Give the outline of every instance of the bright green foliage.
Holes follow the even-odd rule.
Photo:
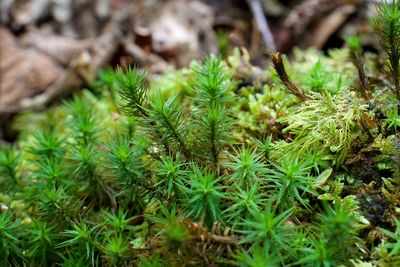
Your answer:
[[[194,99],[198,102],[203,106],[215,106],[224,104],[231,100],[232,96],[230,92],[232,89],[231,76],[225,66],[221,59],[213,57],[209,57],[204,60],[203,65],[195,66],[196,80],[196,85],[195,90],[198,96]]]
[[[353,35],[346,38],[346,43],[351,51],[355,53],[363,52],[362,51],[362,41],[360,37],[355,35]]]
[[[1,181],[9,186],[4,202],[20,201],[16,210],[28,223],[21,233],[24,237],[19,244],[20,220],[7,220],[8,230],[14,238],[6,240],[9,253],[14,253],[19,264],[25,260],[36,264],[68,266],[183,265],[190,258],[190,265],[229,262],[241,266],[278,266],[287,264],[322,265],[326,262],[335,265],[339,256],[346,262],[359,255],[355,248],[362,245],[353,226],[333,213],[324,214],[320,208],[310,205],[319,201],[315,192],[323,192],[326,199],[344,207],[351,218],[358,218],[360,212],[354,195],[340,197],[341,191],[329,198],[332,172],[339,171],[340,163],[347,159],[352,143],[365,136],[361,123],[362,116],[367,110],[366,105],[356,105],[350,92],[331,96],[328,92],[314,93],[313,98],[304,103],[296,103],[295,99],[285,96],[282,88],[276,91],[267,85],[257,101],[251,102],[252,108],[234,112],[239,106],[246,107],[239,101],[232,101],[241,97],[253,97],[235,89],[230,71],[219,58],[210,57],[202,64],[194,64],[184,91],[148,91],[146,77],[135,69],[119,70],[110,85],[121,94],[112,100],[109,91],[105,92],[102,100],[98,101],[88,92],[74,98],[53,113],[61,117],[47,126],[39,127],[35,134],[22,133],[23,150],[7,148],[1,150]],[[283,124],[266,124],[262,136],[234,120],[244,116],[255,122],[261,119],[266,102],[268,112],[277,112],[269,118],[281,118]],[[349,254],[330,247],[335,242],[347,242]],[[350,233],[342,240],[336,240],[330,233],[339,229]],[[128,117],[116,117],[115,100]],[[390,156],[382,157],[389,166],[395,166]],[[148,249],[157,256],[150,258],[141,253]],[[282,130],[279,134],[292,137],[283,139],[276,136],[278,127]],[[314,219],[313,212],[322,214]],[[22,244],[24,255],[17,245]]]
[[[315,149],[310,149],[312,150],[307,151],[303,157],[312,170],[313,171],[318,174],[321,173],[321,170],[329,168],[329,161],[331,160],[331,156],[324,153],[324,151]]]
[[[117,214],[115,214],[105,211],[101,212],[104,219],[102,225],[105,229],[105,233],[110,236],[112,235],[121,236],[121,238],[125,232],[125,235],[128,231],[133,231],[135,227],[129,224],[135,218],[127,218],[127,214],[121,209],[119,209]]]
[[[137,201],[142,207],[141,196],[145,193],[146,187],[145,175],[143,174],[144,164],[141,159],[141,155],[142,151],[136,147],[131,146],[129,139],[123,137],[119,137],[107,146],[107,151],[104,156],[104,164],[111,172],[111,178],[117,182],[120,188],[117,197],[123,197],[126,203]]]
[[[61,158],[65,152],[62,144],[63,140],[57,136],[57,133],[53,130],[45,130],[41,132],[38,132],[33,136],[34,140],[32,145],[28,146],[27,150],[38,159],[43,158]]]
[[[120,68],[115,74],[116,76],[118,92],[121,98],[123,104],[121,108],[125,113],[130,114],[137,114],[139,113],[143,115],[147,113],[144,109],[146,102],[147,98],[146,81],[146,74],[141,75],[134,69],[128,68],[128,70],[124,71]]]
[[[1,257],[0,260],[0,264],[5,266],[9,263],[15,263],[18,265],[19,260],[22,259],[23,254],[20,245],[19,237],[21,236],[18,230],[21,226],[21,222],[15,219],[12,213],[8,212],[2,212],[0,215],[0,253]]]
[[[104,256],[103,256],[109,263],[117,266],[126,265],[126,259],[128,258],[129,244],[123,237],[119,236],[113,236],[111,237],[106,237],[105,240],[105,244],[102,248],[103,253],[104,251]]]
[[[248,189],[254,185],[258,184],[265,175],[266,166],[262,163],[261,155],[258,155],[256,151],[245,148],[241,148],[237,153],[237,156],[233,157],[232,162],[225,165],[232,170],[231,181],[233,183],[239,188]]]
[[[151,259],[147,259],[143,257],[142,257],[139,264],[140,267],[164,267],[166,263],[161,260],[159,256],[160,255],[155,255],[157,256],[153,256]]]
[[[47,158],[43,159],[38,160],[38,167],[40,168],[40,172],[35,173],[33,174],[35,178],[45,186],[51,187],[52,186],[61,186],[59,185],[64,184],[68,181],[65,180],[66,175],[66,171],[63,167],[63,163],[59,160],[52,158],[49,159]]]
[[[94,93],[85,90],[63,104],[37,114],[30,113],[17,117],[15,127],[22,132],[14,147],[0,148],[0,266],[330,266],[370,264],[381,266],[398,266],[400,146],[397,99],[385,86],[396,88],[395,80],[387,81],[370,58],[365,55],[365,73],[374,78],[361,96],[355,89],[362,75],[352,56],[356,51],[360,60],[364,58],[359,40],[352,40],[348,49],[329,51],[327,56],[315,50],[295,51],[293,62],[284,61],[291,85],[304,92],[304,98],[288,94],[288,81],[282,81],[273,68],[262,69],[251,65],[246,51],[238,52],[228,58],[229,65],[216,56],[210,56],[201,62],[194,62],[189,68],[171,72],[161,77],[154,77],[135,68],[103,72],[94,86]],[[383,4],[375,23],[382,40],[396,32],[398,1],[393,5]],[[396,55],[395,42],[385,46],[392,73],[396,65],[389,60]]]
[[[18,172],[19,163],[20,157],[18,153],[14,149],[10,148],[2,148],[0,151],[0,186],[7,192],[12,192],[16,191],[21,184],[20,178]]]
[[[231,76],[222,61],[218,58],[208,57],[201,66],[195,66],[196,87],[194,89],[195,95],[194,100],[198,105],[198,109],[195,114],[195,123],[197,127],[196,139],[200,142],[196,145],[200,148],[200,153],[204,153],[206,160],[214,164],[215,168],[219,170],[220,153],[224,146],[229,142],[228,133],[232,125],[230,117],[229,119],[227,106],[233,100],[232,93],[233,85],[231,81]]]
[[[100,71],[98,74],[98,80],[97,80],[92,84],[92,88],[97,91],[103,92],[108,91],[110,98],[111,101],[113,105],[116,105],[116,93],[117,89],[116,86],[117,82],[117,78],[115,74],[111,69],[107,69],[107,70]]]
[[[382,150],[381,163],[383,169],[388,169],[393,171],[394,172],[393,177],[400,177],[400,169],[398,163],[400,160],[400,138],[396,136],[392,135],[391,135],[382,142],[381,143]]]
[[[306,92],[312,93],[313,92],[324,93],[324,92],[335,95],[347,90],[345,89],[354,82],[351,73],[354,72],[354,66],[348,60],[347,55],[342,54],[347,52],[344,50],[333,50],[328,52],[333,60],[327,60],[326,57],[322,57],[317,51],[312,50],[305,52],[298,52],[295,50],[296,61],[293,63],[296,70],[291,76],[299,82]]]
[[[265,159],[269,159],[268,158],[270,154],[270,151],[272,147],[272,135],[270,135],[262,141],[257,139],[256,140],[256,145],[258,149],[259,150],[260,150]]]
[[[77,255],[69,253],[65,258],[65,256],[61,257],[63,258],[63,262],[60,265],[60,266],[65,267],[75,267],[77,266],[88,267],[92,266],[86,258],[84,254],[82,255]]]
[[[71,137],[76,141],[77,145],[85,145],[92,144],[95,142],[98,123],[94,117],[93,112],[83,99],[75,98],[73,101],[66,103],[66,111],[69,116],[67,119],[72,127],[70,129],[71,133]]]
[[[164,144],[168,144],[168,147],[176,147],[187,159],[191,159],[191,154],[186,144],[185,135],[186,130],[188,126],[188,122],[183,121],[182,115],[183,109],[178,103],[177,97],[170,97],[166,102],[159,95],[154,101],[150,102],[150,107],[147,111],[151,125],[154,125],[157,131],[161,138],[161,142]]]
[[[248,134],[261,140],[265,140],[265,135],[269,136],[273,132],[274,122],[278,119],[285,116],[288,111],[288,107],[295,103],[295,97],[287,94],[283,86],[277,86],[273,87],[267,84],[262,88],[261,92],[257,91],[253,88],[249,88],[245,87],[241,89],[240,94],[239,105],[235,111],[237,114],[237,123],[242,129],[243,138],[248,138],[247,134]],[[273,79],[272,82],[276,82]]]
[[[400,2],[396,0],[391,3],[387,2],[381,5],[377,5],[377,9],[378,15],[373,21],[373,25],[375,29],[378,39],[386,55],[386,58],[388,62],[387,66],[388,66],[391,76],[394,85],[392,89],[396,95],[398,101],[400,101],[400,79],[399,81],[400,73],[400,38]]]
[[[328,71],[324,69],[323,64],[320,59],[314,64],[314,65],[311,69],[310,73],[309,86],[310,90],[318,92],[323,92],[323,90],[328,90],[330,93],[335,94],[339,92],[341,88],[341,77],[337,78],[336,86],[335,87],[331,85],[327,86],[330,82],[331,83],[334,78]]]
[[[253,218],[245,221],[243,223],[244,230],[240,231],[246,234],[246,238],[242,239],[242,243],[252,243],[254,246],[259,245],[263,245],[276,248],[279,251],[284,251],[289,252],[290,241],[294,233],[295,228],[293,226],[285,225],[287,221],[292,213],[291,209],[285,211],[280,213],[277,213],[272,206],[272,201],[268,201],[263,211],[255,210],[251,211]]]
[[[80,147],[74,147],[68,157],[71,163],[72,171],[74,175],[74,179],[80,184],[80,187],[76,189],[86,196],[83,197],[87,198],[96,203],[104,204],[105,202],[110,200],[108,193],[109,187],[106,180],[99,174],[99,167],[97,164],[100,160],[100,156],[93,145],[88,144]]]
[[[337,266],[340,259],[336,258],[335,251],[327,241],[323,239],[310,238],[304,248],[300,248],[304,255],[297,263],[303,266],[311,266],[324,267]]]
[[[182,191],[186,196],[187,202],[183,204],[186,206],[187,214],[190,217],[196,220],[200,220],[210,226],[215,221],[221,218],[221,211],[220,202],[225,196],[223,190],[226,188],[220,184],[220,179],[216,178],[212,173],[202,171],[198,166],[193,166],[193,171],[186,176],[186,181],[189,187],[182,187]]]
[[[165,206],[160,206],[161,216],[148,215],[147,217],[153,222],[155,222],[161,230],[158,234],[163,234],[166,242],[172,249],[179,249],[183,245],[189,234],[188,230],[180,220],[178,216],[177,212],[175,208],[169,211]]]
[[[297,202],[303,206],[308,208],[307,198],[303,197],[305,193],[310,194],[314,193],[311,188],[315,180],[309,174],[310,166],[307,165],[307,162],[299,162],[298,158],[292,159],[285,158],[281,165],[272,164],[272,168],[268,170],[267,175],[265,180],[274,184],[271,188],[277,188],[277,193],[272,197],[276,200],[276,204],[281,211],[289,208],[295,206]]]
[[[318,225],[320,234],[319,239],[327,242],[331,248],[331,249],[335,251],[335,258],[337,258],[341,261],[344,259],[348,259],[352,257],[356,250],[354,246],[357,240],[356,234],[357,228],[356,221],[352,214],[347,211],[342,205],[336,204],[334,208],[326,207],[326,215],[319,215],[320,224]]]
[[[349,264],[345,261],[357,255],[357,250],[353,245],[358,241],[356,236],[357,228],[354,217],[345,209],[340,205],[335,205],[333,209],[329,207],[326,210],[326,214],[319,214],[318,216],[320,221],[317,225],[313,236],[310,237],[305,240],[305,246],[299,250],[302,256],[297,263],[306,266],[337,266],[341,264]]]
[[[393,111],[391,112],[389,112],[386,116],[388,117],[385,120],[385,124],[387,125],[388,129],[394,129],[394,131],[397,131],[400,127],[400,117],[397,112]]]
[[[57,222],[62,222],[62,224],[69,220],[69,216],[76,216],[75,210],[80,208],[81,203],[77,201],[73,201],[73,197],[69,196],[67,192],[65,187],[54,187],[36,188],[32,193],[34,194],[32,207],[35,212],[49,221],[54,223]]]
[[[212,108],[204,108],[201,113],[199,111],[198,118],[198,127],[199,131],[198,136],[200,142],[199,147],[212,140],[211,144],[207,148],[207,150],[203,150],[205,155],[209,155],[208,162],[210,159],[218,170],[220,163],[220,152],[223,147],[227,143],[228,137],[227,133],[229,132],[230,122],[225,114],[225,109],[220,106],[216,106]]]
[[[386,256],[384,260],[388,261],[389,260],[391,264],[396,265],[400,264],[400,221],[396,219],[396,227],[394,231],[394,232],[389,231],[385,229],[380,229],[389,239],[389,240],[385,242],[385,241],[377,248],[381,257],[384,255],[381,254],[386,254],[385,257]]]

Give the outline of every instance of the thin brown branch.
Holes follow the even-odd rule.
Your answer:
[[[276,47],[275,43],[274,38],[268,24],[268,22],[264,14],[263,8],[261,2],[258,0],[247,0],[249,6],[254,17],[255,22],[261,34],[266,47],[266,48],[272,52],[276,52]]]
[[[278,52],[273,55],[272,59],[274,66],[274,67],[278,74],[282,82],[290,92],[296,96],[303,101],[307,100],[308,98],[304,93],[304,91],[297,85],[292,82],[287,74],[287,73],[284,66],[281,53]]]
[[[238,244],[239,238],[236,236],[226,236],[210,234],[209,232],[208,232],[203,235],[197,236],[196,235],[193,239],[194,241],[198,241],[212,243],[220,244],[224,245],[228,245],[237,246]]]
[[[109,61],[116,51],[122,40],[121,26],[129,17],[131,7],[116,12],[113,17],[103,35],[98,38],[90,49],[83,51],[74,57],[63,75],[58,78],[45,92],[35,97],[22,99],[20,102],[12,106],[0,106],[0,115],[5,114],[13,114],[25,109],[29,109],[40,110],[44,108],[53,101],[62,97],[63,96],[71,94],[74,90],[91,81],[95,78],[95,73],[105,65]]]
[[[370,100],[371,98],[369,91],[369,88],[368,79],[365,73],[365,70],[364,59],[361,54],[355,51],[354,50],[351,54],[353,63],[357,69],[358,73],[359,83],[358,89],[363,96],[365,100]]]
[[[205,243],[213,243],[222,245],[226,245],[237,246],[241,237],[234,235],[228,235],[228,233],[230,229],[229,228],[225,229],[224,235],[214,234],[215,230],[210,231],[203,227],[201,223],[195,223],[191,222],[188,226],[189,226],[189,230],[191,237],[192,241],[197,241]]]

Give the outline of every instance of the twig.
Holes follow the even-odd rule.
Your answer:
[[[0,139],[0,148],[3,147],[11,147],[11,143],[8,142],[2,139]],[[1,134],[0,136],[1,138]]]
[[[208,242],[213,243],[227,245],[237,246],[240,240],[239,240],[237,236],[225,236],[210,234],[212,235],[207,235],[197,236],[192,239],[195,241]]]
[[[275,70],[276,70],[282,82],[291,93],[295,95],[303,101],[307,100],[308,98],[304,93],[302,89],[291,81],[289,77],[286,72],[282,59],[281,53],[278,52],[274,54],[272,58]]]
[[[147,52],[142,48],[133,42],[131,36],[129,36],[123,40],[123,44],[126,51],[129,55],[133,57],[137,64],[141,65],[145,65],[149,67],[153,72],[161,73],[165,71],[168,67],[168,64],[164,59],[157,55],[153,53],[149,52]]]
[[[120,31],[121,25],[129,16],[131,8],[127,8],[116,12],[113,18],[110,22],[104,34],[97,39],[93,46],[89,49],[91,53],[88,51],[84,51],[77,55],[72,61],[63,75],[42,94],[31,98],[22,99],[18,104],[11,106],[0,106],[0,114],[12,114],[24,109],[31,109],[38,110],[42,109],[52,101],[64,95],[70,94],[73,90],[80,87],[85,83],[89,82],[93,79],[95,72],[106,64],[114,54],[121,42],[122,36]]]
[[[192,240],[197,241],[209,243],[214,243],[218,244],[227,245],[237,246],[240,240],[240,237],[235,235],[227,235],[227,232],[222,235],[218,235],[211,232],[202,226],[202,223],[195,223],[191,222],[188,226],[189,226],[189,231],[192,237],[191,238]]]
[[[263,8],[259,0],[247,0],[249,6],[254,17],[256,23],[261,34],[266,47],[266,48],[272,52],[276,52],[276,47],[274,39],[270,29],[266,18],[263,11]]]
[[[365,73],[365,69],[364,60],[363,56],[359,53],[355,51],[354,50],[351,54],[352,59],[353,63],[357,69],[358,73],[359,81],[359,90],[362,94],[363,96],[366,100],[370,100],[371,98],[369,92],[368,78]]]

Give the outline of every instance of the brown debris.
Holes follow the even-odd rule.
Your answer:
[[[267,50],[271,52],[275,52],[276,48],[275,41],[266,18],[263,11],[262,4],[259,0],[247,0],[248,4],[249,5],[254,17],[255,22],[259,31],[260,31],[262,38]]]
[[[281,53],[278,52],[273,55],[272,59],[274,66],[274,67],[278,74],[282,82],[290,92],[291,93],[298,97],[300,100],[304,101],[308,99],[308,98],[300,87],[292,82],[287,74],[287,73],[284,66]]]
[[[271,51],[289,51],[294,45],[304,48],[312,45],[319,48],[324,47],[331,37],[339,32],[348,21],[353,12],[359,13],[354,0],[309,0],[305,1],[257,0],[238,1],[224,0],[215,1],[211,0],[133,0],[2,0],[0,5],[1,38],[0,72],[0,113],[14,113],[26,108],[42,108],[63,96],[67,95],[91,81],[99,69],[107,65],[116,66],[132,65],[149,68],[151,72],[162,73],[170,66],[175,67],[187,66],[192,59],[202,57],[209,53],[217,53],[220,37],[225,38],[225,57],[234,47],[248,47],[251,64],[260,65],[262,70]],[[301,99],[305,97],[301,90],[288,79],[285,83],[289,90]],[[285,79],[284,67],[282,63],[280,75]]]
[[[93,44],[93,40],[88,39],[84,40],[78,40],[71,38],[63,36],[58,35],[46,34],[38,32],[28,32],[23,38],[23,42],[25,46],[32,47],[46,54],[56,60],[60,65],[67,66],[75,55],[84,50],[89,48]]]
[[[24,98],[31,97],[43,91],[49,86],[54,83],[64,70],[50,57],[40,52],[30,48],[26,49],[20,47],[11,32],[2,26],[0,29],[0,37],[1,41],[0,46],[1,53],[0,60],[0,71],[1,75],[0,90],[0,112],[6,110],[8,106],[15,108],[20,100]]]
[[[107,31],[93,42],[92,46],[80,52],[78,48],[83,49],[84,46],[65,46],[60,51],[66,53],[75,54],[70,61],[68,67],[64,70],[47,56],[36,50],[32,49],[23,50],[17,46],[13,36],[5,29],[6,34],[3,35],[11,40],[5,43],[10,49],[17,50],[22,60],[21,68],[12,67],[10,73],[4,72],[3,79],[1,84],[0,91],[4,97],[0,98],[0,113],[14,113],[22,109],[41,109],[51,102],[64,96],[79,88],[95,79],[95,73],[109,62],[115,53],[121,41],[120,25],[125,21],[129,13],[129,9],[115,13],[113,18],[107,27]],[[0,60],[1,67],[8,60],[2,57]],[[54,36],[53,42],[61,41]],[[48,53],[54,53],[57,51],[49,49]],[[15,51],[10,59],[15,60]],[[8,93],[11,89],[16,93],[13,94]],[[19,84],[16,88],[15,84]]]
[[[160,11],[159,14],[151,24],[150,28],[152,43],[152,48],[155,52],[165,56],[167,58],[175,58],[178,66],[185,66],[194,58],[202,57],[208,53],[217,51],[215,39],[212,28],[213,22],[213,12],[208,6],[198,1],[191,1],[185,4],[185,0],[178,0],[167,3]]]
[[[313,46],[317,48],[322,48],[333,34],[341,27],[342,27],[350,15],[356,11],[356,1],[352,0],[308,0],[302,2],[293,9],[290,12],[283,23],[282,37],[280,38],[278,48],[285,50],[295,45],[301,48],[306,48],[310,46]]]
[[[335,9],[323,20],[318,24],[310,37],[309,41],[309,45],[314,47],[318,49],[322,49],[324,45],[333,34],[341,27],[351,14],[355,13],[356,7],[353,5],[341,5]]]

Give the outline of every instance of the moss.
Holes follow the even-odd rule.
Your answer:
[[[396,91],[392,76],[380,73],[371,57],[363,57],[362,51],[352,48],[332,51],[326,55],[314,50],[295,52],[295,60],[289,63],[285,57],[275,56],[275,66],[264,70],[251,66],[244,50],[235,52],[226,63],[214,55],[193,63],[190,67],[159,77],[152,77],[134,68],[103,72],[91,91],[85,90],[64,103],[40,113],[25,113],[16,119],[14,127],[22,133],[14,147],[0,148],[0,254],[0,266],[193,266],[205,265],[238,266],[316,266],[363,265],[397,266],[398,256],[400,146]],[[375,76],[373,82],[362,75]],[[365,72],[359,70],[363,59]]]

